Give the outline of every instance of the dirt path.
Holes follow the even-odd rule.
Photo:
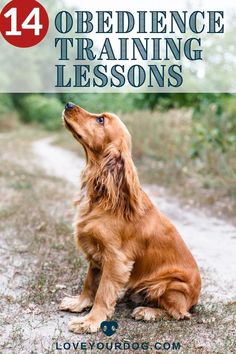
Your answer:
[[[169,216],[180,232],[188,246],[190,247],[205,275],[203,279],[203,294],[210,293],[215,301],[225,301],[230,300],[236,297],[236,228],[227,222],[207,216],[202,212],[194,209],[185,209],[179,205],[177,201],[172,198],[167,197],[163,189],[156,186],[145,185],[144,189],[158,208]],[[35,153],[39,158],[41,165],[46,171],[49,174],[63,178],[78,186],[79,184],[79,176],[81,169],[84,165],[84,161],[73,153],[65,150],[56,146],[51,145],[52,139],[48,138],[34,143],[33,148]]]

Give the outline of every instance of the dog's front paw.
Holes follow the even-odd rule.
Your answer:
[[[98,320],[88,316],[83,316],[85,317],[74,317],[69,323],[69,330],[75,333],[93,333],[97,332],[100,328],[100,323],[101,325],[102,320]]]
[[[88,298],[83,298],[80,296],[77,296],[73,297],[66,297],[64,298],[59,306],[59,309],[64,311],[77,312],[81,312],[88,307],[92,305],[91,300]]]

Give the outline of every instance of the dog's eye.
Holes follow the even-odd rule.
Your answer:
[[[101,125],[104,125],[104,121],[105,121],[104,117],[97,117],[96,120],[97,123]]]

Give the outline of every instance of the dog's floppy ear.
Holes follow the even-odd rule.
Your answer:
[[[119,147],[115,146],[111,144],[106,150],[101,165],[101,173],[97,180],[100,191],[104,196],[108,203],[111,210],[119,210],[122,214],[128,218],[130,218],[137,210],[140,204],[139,195],[140,197],[140,186],[136,170],[132,160],[130,150],[124,141]]]

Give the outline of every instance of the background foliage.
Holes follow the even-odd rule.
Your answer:
[[[17,110],[21,120],[25,123],[37,123],[49,130],[56,130],[62,127],[60,119],[64,104],[69,101],[75,102],[86,108],[88,111],[95,112],[111,111],[121,115],[127,113],[131,113],[139,111],[154,111],[163,112],[173,109],[186,109],[191,110],[191,158],[203,156],[208,149],[218,149],[223,153],[227,152],[236,142],[236,96],[228,94],[192,94],[188,93],[178,94],[115,94],[110,93],[106,94],[70,94],[48,95],[31,94],[27,95],[23,94],[16,94],[10,95],[4,94],[0,95],[0,115]],[[141,123],[137,120],[137,124]]]

